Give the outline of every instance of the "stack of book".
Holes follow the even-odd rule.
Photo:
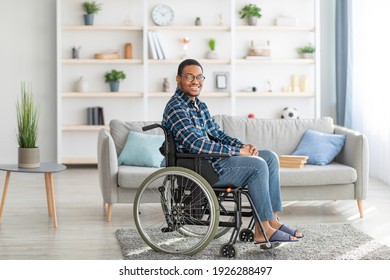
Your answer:
[[[104,119],[103,107],[88,107],[87,110],[87,124],[90,125],[103,125],[105,124]]]
[[[148,31],[148,37],[149,53],[149,57],[151,57],[153,59],[164,59],[166,58],[159,39],[158,34],[154,31]]]
[[[286,155],[280,155],[279,157],[280,167],[291,168],[303,168],[305,163],[307,162],[308,156],[304,156]]]

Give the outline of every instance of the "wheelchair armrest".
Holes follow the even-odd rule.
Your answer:
[[[177,153],[176,156],[178,158],[227,158],[231,156],[230,154],[226,154],[210,153],[195,154],[189,153]]]

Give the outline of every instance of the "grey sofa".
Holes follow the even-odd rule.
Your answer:
[[[310,165],[306,164],[304,168],[281,168],[280,173],[281,179],[282,197],[283,201],[330,200],[357,200],[358,208],[361,217],[363,217],[363,207],[362,202],[366,197],[368,185],[368,145],[366,137],[358,132],[334,125],[332,119],[328,117],[313,119],[284,120],[280,119],[252,119],[222,115],[213,117],[225,132],[240,139],[245,143],[252,143],[260,149],[271,149],[279,155],[287,155],[292,154],[307,129],[313,129],[325,133],[346,134],[346,141],[344,147],[332,163],[324,166]],[[113,119],[110,123],[110,131],[103,129],[99,131],[98,142],[98,167],[99,181],[104,203],[107,207],[107,222],[111,219],[113,203],[132,203],[137,189],[145,178],[158,168],[127,166],[118,166],[118,157],[126,141],[129,131],[142,131],[142,127],[155,122],[125,122]],[[151,134],[164,134],[160,128],[144,132]]]

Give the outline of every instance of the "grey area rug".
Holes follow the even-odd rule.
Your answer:
[[[350,224],[321,224],[317,225],[303,225],[298,227],[306,236],[298,242],[294,243],[284,243],[278,247],[271,250],[262,250],[257,246],[251,243],[237,241],[236,246],[238,253],[235,259],[246,260],[360,260],[390,260],[390,247],[389,247],[378,242],[368,235],[358,230]],[[119,229],[115,233],[125,260],[155,260],[159,259],[164,260],[178,259],[195,260],[213,260],[226,259],[219,256],[220,245],[226,242],[230,236],[230,232],[218,239],[212,241],[204,250],[193,256],[188,256],[168,254],[153,251],[142,239],[136,229]]]

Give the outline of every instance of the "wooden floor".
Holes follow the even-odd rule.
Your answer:
[[[0,259],[8,259],[12,260],[21,259],[29,260],[33,259],[98,260],[122,259],[119,247],[114,235],[115,230],[126,227],[134,227],[132,220],[132,204],[114,205],[112,221],[108,224],[105,220],[96,167],[72,167],[63,172],[54,174],[54,181],[58,221],[58,229],[53,228],[52,220],[48,215],[43,175],[25,174],[12,173],[0,228]],[[351,223],[377,240],[390,246],[390,187],[371,178],[368,196],[364,203],[365,215],[363,219],[359,219],[356,201],[336,201],[284,202],[284,211],[280,215],[283,222],[292,224],[335,223]],[[0,173],[0,187],[1,193],[5,178],[5,172]]]

